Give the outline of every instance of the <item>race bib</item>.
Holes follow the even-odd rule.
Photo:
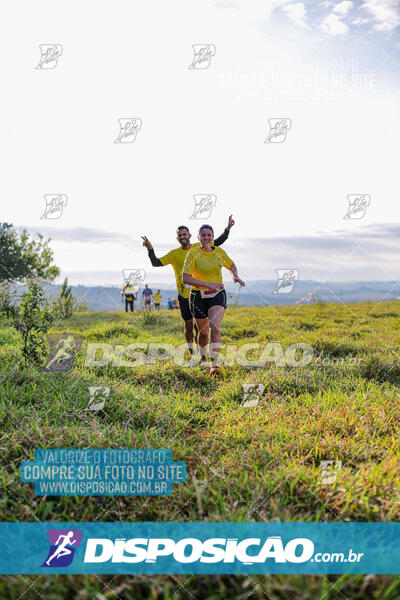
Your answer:
[[[206,289],[204,290],[200,290],[201,296],[203,298],[212,298],[216,296],[221,290],[210,289]]]

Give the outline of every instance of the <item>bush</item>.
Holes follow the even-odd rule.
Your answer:
[[[13,228],[12,224],[6,223],[0,223],[0,281],[13,282],[24,282],[28,280],[41,279],[47,281],[52,281],[59,273],[59,268],[52,264],[53,257],[53,253],[49,246],[50,240],[45,240],[41,234],[37,234],[37,239],[32,239],[26,230],[21,233],[17,233]]]
[[[30,282],[28,290],[19,306],[12,306],[7,299],[3,305],[2,310],[10,320],[12,325],[21,335],[21,343],[20,348],[24,359],[26,363],[37,365],[41,364],[46,353],[46,341],[45,337],[50,325],[54,319],[54,313],[46,298],[43,289],[36,283]]]
[[[68,284],[68,280],[69,279],[65,278],[60,293],[56,298],[53,305],[53,309],[56,317],[58,318],[65,319],[70,318],[74,312],[84,311],[88,309],[87,305],[78,301],[78,300],[73,297],[72,292],[72,288]]]

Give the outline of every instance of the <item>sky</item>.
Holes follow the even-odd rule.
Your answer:
[[[224,247],[238,266],[240,276],[245,280],[274,279],[276,269],[298,269],[302,278],[324,281],[393,280],[400,278],[399,244],[398,159],[400,84],[400,0],[381,0],[292,2],[288,0],[170,0],[95,2],[22,0],[8,5],[1,27],[3,90],[3,110],[0,115],[3,149],[3,171],[1,179],[2,220],[51,238],[56,263],[72,284],[107,285],[122,283],[122,269],[145,269],[147,281],[173,282],[172,269],[152,269],[140,237],[147,234],[159,257],[176,246],[175,229],[179,224],[189,225],[194,242],[200,225],[209,221],[218,236],[232,213],[236,222]],[[120,133],[119,119],[137,119],[140,126],[133,143],[115,143]],[[44,43],[63,47],[54,68],[38,68]],[[194,218],[195,196],[210,195],[214,204],[207,219]],[[206,68],[190,68],[194,58],[193,46],[210,44],[211,56]],[[46,201],[59,194],[65,204],[57,218],[45,218]],[[270,137],[276,123],[284,126],[286,133]],[[349,203],[362,202],[362,210],[349,213]]]

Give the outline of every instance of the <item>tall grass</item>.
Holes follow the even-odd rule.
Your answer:
[[[18,335],[7,323],[0,330],[0,399],[3,496],[1,500],[1,521],[397,521],[400,517],[400,458],[399,453],[400,393],[399,324],[400,308],[395,301],[376,304],[328,304],[286,307],[228,308],[222,327],[223,342],[234,344],[280,342],[284,349],[294,343],[309,343],[320,360],[301,368],[275,366],[272,362],[264,368],[225,367],[220,380],[211,380],[206,369],[181,367],[171,359],[133,368],[110,365],[103,367],[85,367],[85,353],[89,342],[127,345],[137,342],[162,342],[178,346],[184,342],[180,317],[174,310],[157,313],[78,313],[52,331],[73,332],[82,336],[82,348],[71,372],[50,374],[24,365],[16,347]],[[211,598],[294,598],[302,600],[320,598],[399,598],[400,587],[396,576],[197,576],[77,577],[44,575],[39,577],[1,577],[0,598],[151,598]],[[170,448],[174,459],[187,462],[187,482],[175,485],[171,497],[36,497],[32,486],[19,481],[19,462],[33,459],[34,449],[39,448]],[[95,413],[85,410],[89,399],[88,386],[109,386],[112,390],[103,410]],[[261,383],[266,387],[257,408],[244,408],[241,404],[243,383]],[[332,486],[321,483],[321,460],[336,459],[343,463]]]

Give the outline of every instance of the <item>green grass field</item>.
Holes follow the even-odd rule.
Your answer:
[[[22,364],[18,348],[18,334],[4,323],[0,331],[0,392],[2,469],[1,521],[400,521],[400,463],[399,452],[400,414],[399,306],[397,302],[349,304],[316,304],[312,306],[229,308],[222,326],[222,342],[232,344],[280,342],[284,350],[293,343],[308,343],[321,360],[302,367],[280,367],[271,362],[265,368],[225,367],[219,380],[209,379],[208,370],[200,367],[185,368],[170,360],[134,368],[114,366],[96,367],[84,366],[87,343],[129,344],[139,342],[183,344],[182,323],[177,311],[162,311],[146,323],[141,313],[79,313],[51,330],[81,334],[83,345],[72,370],[67,373],[45,373]],[[144,576],[53,576],[3,576],[0,580],[0,599],[164,599],[322,599],[394,599],[400,597],[399,576]],[[174,460],[187,461],[187,482],[175,485],[171,497],[39,497],[34,494],[33,485],[19,482],[20,461],[33,459],[36,448],[145,448],[170,448]],[[103,410],[97,412],[85,411],[89,396],[88,387],[105,385],[112,390]],[[240,405],[243,383],[264,383],[264,395],[256,408],[246,408]],[[321,461],[329,458],[343,462],[334,484],[321,484]]]

